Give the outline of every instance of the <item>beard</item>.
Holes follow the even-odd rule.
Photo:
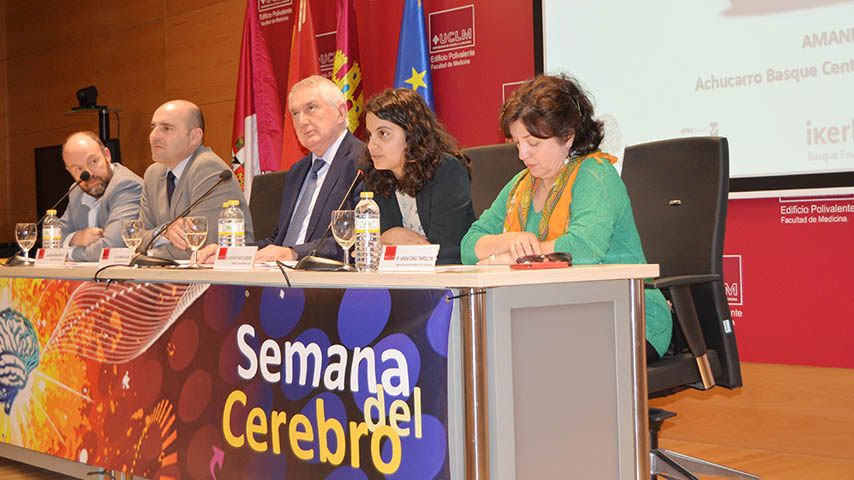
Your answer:
[[[88,194],[96,199],[101,197],[105,192],[106,188],[107,188],[112,177],[112,171],[110,170],[106,178],[95,176],[93,174],[92,178],[93,178],[101,181],[91,186],[81,183],[80,185],[82,190]]]

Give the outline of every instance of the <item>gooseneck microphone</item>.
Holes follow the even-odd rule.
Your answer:
[[[294,268],[302,270],[327,271],[346,270],[349,266],[340,261],[316,256],[316,252],[322,244],[328,237],[331,232],[331,217],[330,222],[327,228],[314,248],[309,254],[298,261]],[[344,197],[339,205],[338,210],[342,209],[344,205],[352,194],[355,187],[363,173],[362,169],[357,169],[356,174]]]
[[[55,210],[58,205],[65,199],[66,199],[75,188],[79,187],[82,182],[88,181],[91,177],[91,175],[89,171],[84,170],[80,175],[79,179],[62,195],[62,197],[51,206],[49,210]],[[24,265],[26,263],[24,257],[18,255],[14,255],[8,258],[5,265],[12,266]],[[46,212],[36,223],[36,229],[43,222],[47,215]]]
[[[58,205],[65,199],[66,199],[75,188],[79,187],[82,182],[88,181],[91,177],[90,172],[84,170],[80,175],[79,179],[71,186],[61,198],[50,207],[51,210],[55,210]],[[37,227],[43,222],[47,215],[46,212],[36,223]]]
[[[179,220],[185,217],[201,202],[205,199],[221,184],[231,179],[233,172],[229,169],[225,169],[220,172],[218,181],[181,213],[168,223],[156,229],[150,240],[149,240],[141,251],[146,252],[150,249],[154,242]],[[169,259],[146,255],[147,254],[139,254],[132,259],[129,266],[175,266],[179,264],[176,261]]]

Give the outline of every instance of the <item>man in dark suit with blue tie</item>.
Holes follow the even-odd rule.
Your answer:
[[[346,102],[341,90],[331,81],[323,77],[315,75],[302,80],[293,86],[288,96],[288,106],[299,141],[311,153],[300,160],[289,169],[282,196],[280,215],[275,231],[271,236],[256,243],[260,248],[254,261],[297,260],[317,248],[316,255],[329,258],[343,259],[343,252],[333,239],[327,238],[322,244],[318,245],[330,222],[331,212],[339,207],[357,172],[357,164],[362,154],[364,144],[347,130],[348,113]],[[351,197],[343,207],[351,210],[358,201],[360,188],[355,188]]]

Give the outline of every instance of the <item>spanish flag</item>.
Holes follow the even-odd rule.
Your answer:
[[[307,77],[320,74],[319,59],[316,38],[308,0],[300,0],[294,22],[287,87],[289,93],[294,84]],[[281,170],[287,170],[309,152],[299,143],[290,113],[286,110],[284,114],[284,120],[281,161]],[[284,106],[287,109],[287,101]]]

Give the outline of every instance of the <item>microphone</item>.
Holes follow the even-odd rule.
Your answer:
[[[218,181],[213,185],[201,196],[182,212],[171,221],[155,230],[154,234],[141,251],[147,252],[155,241],[174,224],[179,220],[187,216],[193,208],[205,199],[221,184],[231,179],[233,172],[229,169],[223,169],[219,175]],[[129,265],[137,267],[140,266],[175,266],[179,263],[171,259],[150,256],[143,254],[137,254],[131,261]]]
[[[313,250],[309,254],[298,261],[294,268],[299,270],[330,271],[347,270],[353,268],[340,261],[316,256],[317,250],[328,237],[331,232],[331,218],[330,223]],[[339,205],[338,210],[342,209],[347,200],[349,199],[358,181],[363,174],[362,169],[357,169],[356,174],[344,197]]]
[[[55,210],[58,205],[69,196],[71,192],[83,182],[87,181],[91,176],[90,171],[84,170],[80,175],[79,179],[70,187],[60,199],[51,206],[49,210]],[[8,258],[5,265],[10,266],[24,265],[26,263],[23,256],[18,255],[14,255]],[[42,224],[47,215],[46,212],[36,223],[36,228]]]
[[[55,203],[49,208],[55,210],[58,205],[69,196],[72,191],[76,188],[83,182],[87,181],[91,178],[91,174],[87,171],[84,170],[80,175],[79,179],[69,188],[63,196]],[[46,212],[36,223],[37,227],[43,222],[47,215]]]

